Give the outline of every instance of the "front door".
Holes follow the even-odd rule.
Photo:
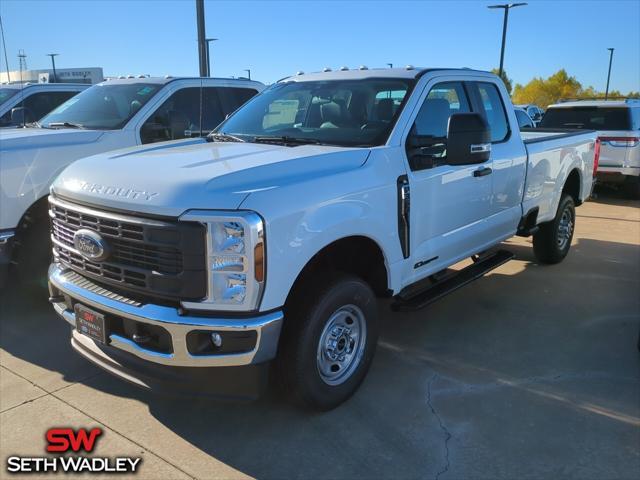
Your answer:
[[[477,252],[477,248],[491,237],[484,222],[490,214],[492,187],[492,175],[479,175],[475,171],[484,169],[490,172],[491,158],[482,164],[464,165],[446,165],[447,129],[451,114],[471,112],[471,102],[465,85],[461,82],[437,83],[429,88],[407,138],[405,150],[410,168],[408,176],[410,191],[410,220],[411,258],[405,278],[405,284],[410,284]],[[428,147],[412,148],[413,137],[421,139],[421,145],[425,145],[425,139],[434,139]]]

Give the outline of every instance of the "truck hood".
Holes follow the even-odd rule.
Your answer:
[[[368,157],[369,149],[307,145],[294,147],[247,143],[209,143],[202,139],[170,142],[100,154],[77,161],[65,169],[53,184],[54,194],[70,199],[107,208],[174,217],[192,209],[237,209],[251,192],[282,188],[291,184],[360,167]]]
[[[104,132],[99,130],[63,129],[23,128],[9,128],[0,130],[0,150],[4,151],[20,149],[35,149],[54,146],[88,143],[96,141]]]

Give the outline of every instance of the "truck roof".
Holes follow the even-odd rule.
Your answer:
[[[261,82],[245,79],[220,78],[208,77],[174,77],[170,76],[160,77],[141,77],[125,78],[117,78],[106,80],[100,83],[101,85],[146,83],[147,84],[152,84],[165,85],[172,82],[186,80],[203,81],[204,85],[211,84],[218,85],[223,84],[227,85],[232,84],[236,84],[239,86],[264,86]]]
[[[563,102],[551,105],[547,108],[561,108],[584,107],[621,107],[640,106],[640,99],[628,99],[624,100],[580,100]]]
[[[413,79],[418,78],[427,73],[433,71],[450,71],[457,74],[466,73],[475,75],[480,74],[488,76],[495,77],[495,75],[489,72],[469,69],[467,68],[429,68],[408,66],[403,68],[372,68],[360,67],[356,69],[347,69],[343,68],[336,70],[325,69],[324,71],[308,73],[300,72],[298,74],[281,79],[280,82],[291,81],[341,80],[357,80],[369,78],[400,78]]]

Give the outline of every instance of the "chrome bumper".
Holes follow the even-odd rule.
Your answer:
[[[127,352],[147,361],[163,365],[189,367],[224,367],[256,364],[268,361],[275,357],[284,314],[280,311],[244,318],[228,318],[179,315],[177,309],[153,304],[138,304],[113,294],[106,296],[100,292],[100,287],[89,289],[82,286],[82,282],[72,281],[72,271],[54,263],[49,267],[49,281],[52,287],[82,304],[106,313],[143,323],[160,326],[169,332],[172,341],[173,353],[161,353],[144,348],[131,340],[116,334],[109,334],[109,346]],[[188,351],[186,339],[188,333],[194,330],[205,331],[255,331],[257,335],[255,348],[248,352],[228,354],[193,355]],[[94,341],[75,331],[76,320],[74,311],[68,307],[66,301],[52,302],[56,312],[74,327],[73,338],[85,343]]]

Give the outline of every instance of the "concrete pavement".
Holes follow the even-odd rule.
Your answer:
[[[309,414],[291,406],[275,392],[252,404],[232,404],[159,398],[110,377],[75,354],[68,345],[68,327],[42,299],[33,299],[17,288],[4,293],[0,309],[0,477],[6,475],[6,457],[13,454],[38,456],[44,454],[46,429],[56,426],[102,427],[105,431],[95,455],[102,456],[128,455],[144,458],[138,478],[439,478],[534,478],[619,479],[634,478],[640,470],[640,355],[636,345],[640,323],[640,204],[605,194],[579,208],[574,246],[564,263],[554,266],[536,265],[529,239],[512,239],[504,245],[516,253],[516,259],[424,310],[409,314],[390,313],[387,301],[380,301],[381,335],[374,364],[359,392],[345,405],[327,414]]]

